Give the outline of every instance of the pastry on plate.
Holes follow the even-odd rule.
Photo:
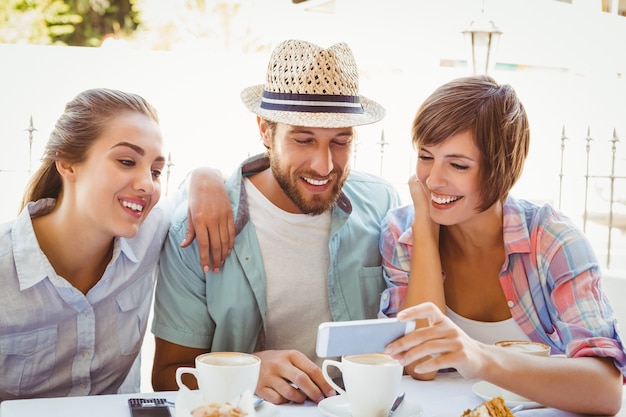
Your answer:
[[[244,410],[237,406],[235,406],[229,403],[209,403],[200,406],[191,411],[191,417],[243,417],[249,415]]]
[[[502,397],[495,397],[488,401],[485,401],[479,405],[472,409],[468,409],[463,413],[461,417],[514,417],[513,413],[510,410],[506,405]]]

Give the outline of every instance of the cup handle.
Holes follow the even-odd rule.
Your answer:
[[[329,384],[341,395],[345,395],[347,393],[342,388],[337,385],[329,375],[327,369],[329,366],[333,366],[340,370],[343,373],[342,363],[334,360],[327,359],[323,362],[322,366],[322,370],[324,377]]]
[[[176,371],[176,381],[179,388],[179,389],[184,390],[190,390],[182,381],[182,375],[186,373],[187,373],[191,374],[195,376],[196,380],[198,380],[198,374],[196,369],[192,367],[179,367]]]

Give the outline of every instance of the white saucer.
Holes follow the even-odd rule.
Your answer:
[[[178,393],[175,404],[175,417],[191,417],[191,411],[203,403],[202,398],[198,390],[179,390]],[[278,417],[280,414],[280,409],[275,405],[266,401],[256,408],[256,417]]]
[[[261,405],[256,408],[256,417],[278,417],[280,414],[280,409],[275,405],[265,400]]]
[[[505,396],[502,395],[502,389],[496,385],[490,383],[486,381],[481,381],[473,384],[472,389],[473,392],[484,400],[487,401],[491,400],[492,398],[500,396],[504,399],[506,405],[510,408],[514,407],[518,405],[523,404],[525,409],[532,408],[539,408],[544,407],[540,404],[535,402],[529,401],[523,401],[507,400]]]
[[[318,405],[318,409],[323,413],[329,417],[352,417],[347,399],[342,395],[329,397],[321,401]],[[423,413],[423,408],[418,404],[405,399],[394,415],[394,417],[420,417]]]

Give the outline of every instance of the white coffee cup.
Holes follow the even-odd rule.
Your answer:
[[[550,346],[542,343],[522,340],[503,340],[493,343],[497,346],[504,348],[513,350],[522,353],[537,356],[550,357]],[[511,391],[500,388],[501,390],[501,395],[505,401],[527,402],[531,400],[528,399]]]
[[[400,391],[403,369],[402,365],[396,360],[385,354],[359,354],[344,356],[341,362],[333,360],[324,360],[322,367],[323,375],[330,385],[340,394],[346,396],[353,417],[386,417],[388,414],[394,400]],[[328,370],[330,366],[338,368],[342,375],[345,387],[345,391],[335,383],[329,375]]]
[[[189,367],[179,367],[176,371],[176,382],[181,390],[190,389],[182,382],[182,375],[187,373],[195,376],[198,382],[199,389],[205,402],[236,402],[242,394],[248,390],[252,393],[255,392],[260,370],[260,359],[254,355],[236,352],[211,352],[197,356],[195,360],[195,368]]]

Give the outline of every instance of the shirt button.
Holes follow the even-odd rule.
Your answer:
[[[511,300],[510,299],[507,303],[507,304],[509,308],[513,308],[515,306],[515,302]]]
[[[383,295],[382,299],[386,301],[389,297],[388,293],[383,293]]]

